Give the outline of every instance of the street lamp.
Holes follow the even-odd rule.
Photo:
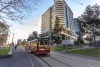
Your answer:
[[[12,44],[14,42],[14,38],[15,34],[16,34],[18,33],[10,32],[11,35],[12,33]]]
[[[13,44],[13,41],[15,33],[13,33],[12,42]]]

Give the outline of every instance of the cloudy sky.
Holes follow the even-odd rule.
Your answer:
[[[53,0],[40,0],[40,1],[36,7],[38,8],[34,11],[33,10],[32,16],[27,19],[23,21],[23,24],[10,22],[10,25],[12,25],[10,28],[10,34],[8,38],[8,42],[11,42],[12,36],[13,34],[11,33],[15,33],[14,40],[15,43],[17,40],[18,39],[27,39],[30,33],[31,35],[32,31],[38,31],[38,33],[41,33],[41,16],[52,4],[53,6]],[[81,15],[84,11],[87,5],[94,5],[96,2],[99,6],[100,4],[100,0],[65,0],[68,5],[71,9],[74,15],[74,18],[76,18]]]

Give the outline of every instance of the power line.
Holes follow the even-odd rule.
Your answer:
[[[49,2],[47,7],[50,7],[51,3],[52,2]],[[52,0],[48,0],[50,1]]]
[[[72,1],[84,6],[87,6],[85,5],[84,4],[74,0],[72,0]]]
[[[43,14],[43,7],[42,0],[40,1],[41,3],[41,11]]]

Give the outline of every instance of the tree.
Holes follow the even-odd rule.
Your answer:
[[[60,21],[58,17],[56,17],[55,22],[54,28],[53,31],[54,31],[53,34],[54,34],[52,38],[53,38],[57,45],[58,47],[58,43],[59,44],[61,40],[61,35],[60,37],[61,33],[62,29],[63,31],[62,27],[63,28],[61,24],[60,25]]]
[[[21,46],[22,44],[23,46],[26,44],[26,40],[25,39],[21,42]]]
[[[96,36],[95,32],[97,32],[97,30],[100,25],[100,6],[96,4],[92,6],[90,5],[88,5],[85,10],[85,12],[77,19],[81,22],[78,22],[81,24],[81,28],[85,30],[86,31],[91,31],[93,34],[94,42],[95,40],[95,36]],[[99,33],[99,32],[98,31],[98,33]]]
[[[55,34],[58,35],[59,35],[61,31],[60,27],[61,29],[60,25],[60,21],[58,17],[56,17],[54,28],[55,29],[53,29]]]
[[[33,10],[36,9],[35,6],[36,5],[37,5],[38,0],[0,0],[0,21],[6,21],[7,22],[9,20],[21,22],[21,20],[22,20],[26,17],[28,17]]]
[[[38,36],[38,35],[37,31],[33,31],[32,36],[33,34],[33,38],[37,38]]]
[[[30,34],[29,37],[28,36],[27,41],[29,41],[33,40],[32,36]]]
[[[67,29],[62,26],[64,25],[61,25],[60,28],[60,32],[61,40],[65,40],[65,36],[67,35],[61,34],[61,32],[65,32],[66,30]]]
[[[81,36],[85,33],[85,31],[84,27],[85,27],[83,23],[85,22],[81,21],[83,19],[80,19],[80,17],[77,19],[78,23],[78,27],[80,32],[79,33],[79,37],[82,38]]]
[[[8,35],[9,29],[9,27],[6,23],[0,22],[0,44],[6,43]]]
[[[33,31],[31,35],[30,34],[27,40],[30,41],[34,39],[38,38],[38,34],[37,31]]]

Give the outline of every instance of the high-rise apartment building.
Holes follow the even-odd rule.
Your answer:
[[[59,17],[60,21],[60,24],[63,25],[64,29],[65,27],[67,31],[68,29],[68,32],[63,32],[63,34],[67,34],[65,35],[69,37],[67,38],[75,38],[74,36],[75,32],[74,31],[75,27],[74,29],[73,18],[73,13],[69,7],[64,0],[54,0],[54,4],[42,15],[42,26],[41,24],[42,28],[42,33],[44,33],[52,31],[54,27],[56,17]],[[68,33],[69,32],[71,33]]]
[[[52,16],[51,12],[52,14],[52,8],[50,7],[42,16],[42,26],[41,24],[42,28],[42,33],[45,33],[51,30],[51,14]]]
[[[75,32],[77,35],[81,35],[81,33],[79,29],[79,26],[78,19],[76,18],[73,19],[74,23]]]

